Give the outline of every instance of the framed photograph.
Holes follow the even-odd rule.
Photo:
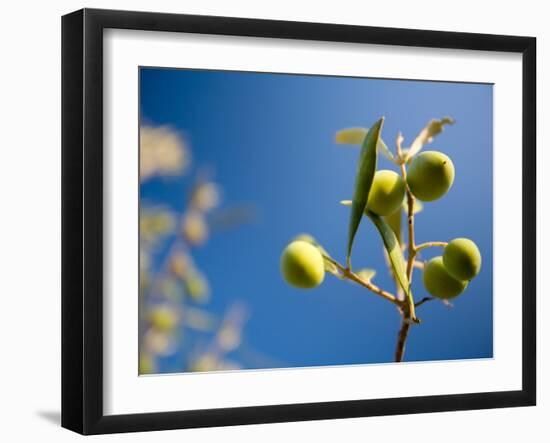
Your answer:
[[[536,43],[535,38],[251,19],[83,9],[62,17],[62,287],[62,426],[83,434],[92,434],[536,405],[536,397],[536,132],[535,78]]]

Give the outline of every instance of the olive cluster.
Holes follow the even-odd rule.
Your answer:
[[[425,265],[423,277],[424,284],[428,292],[435,297],[443,299],[448,299],[453,298],[461,294],[466,288],[469,281],[479,273],[481,266],[481,255],[475,243],[467,238],[458,238],[451,241],[444,249],[443,256],[438,256],[432,259]]]
[[[375,173],[369,194],[367,205],[368,210],[380,216],[387,216],[399,210],[404,200],[407,186],[415,197],[422,201],[434,201],[445,195],[453,184],[455,172],[454,166],[449,156],[437,151],[425,151],[414,157],[410,162],[405,180],[396,172],[389,170],[380,170]],[[432,296],[442,299],[454,298],[465,290],[469,281],[479,273],[481,266],[481,255],[475,243],[467,238],[456,238],[446,245],[442,256],[435,257],[426,263],[424,267],[423,280],[425,288]],[[325,274],[325,266],[322,253],[318,246],[306,239],[297,239],[289,244],[283,251],[281,259],[281,271],[286,282],[295,287],[306,289],[316,287],[323,282]]]

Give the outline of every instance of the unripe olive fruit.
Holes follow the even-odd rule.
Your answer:
[[[443,299],[448,299],[453,298],[461,294],[468,285],[468,281],[459,280],[452,276],[444,266],[442,257],[438,256],[430,260],[425,266],[423,276],[423,280],[425,288],[432,296]]]
[[[370,190],[367,204],[367,208],[371,211],[381,216],[389,215],[395,212],[402,204],[405,192],[405,184],[400,175],[393,171],[389,170],[380,170],[375,173],[372,185]]]
[[[470,280],[476,276],[479,272],[481,267],[481,255],[476,245],[473,241],[466,238],[458,238],[453,240],[445,247],[443,255],[443,263],[450,274],[456,278],[462,280]]]
[[[284,250],[281,257],[281,272],[286,282],[293,286],[304,289],[313,288],[322,283],[325,275],[324,261],[322,255],[316,247],[305,241],[298,240],[290,243]]]
[[[450,188],[454,180],[455,171],[454,166],[450,158],[441,152],[433,151],[425,151],[414,157],[413,158],[408,169],[407,178],[407,182],[412,193],[419,199],[423,201],[433,201],[443,196]]]

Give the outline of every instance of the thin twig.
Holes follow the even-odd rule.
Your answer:
[[[416,252],[414,226],[414,205],[415,199],[407,183],[407,177],[406,164],[403,154],[401,144],[404,138],[399,133],[396,142],[396,146],[398,157],[400,161],[399,165],[406,190],[407,204],[408,247],[407,245],[408,252],[406,272],[408,283],[410,288],[412,284],[412,275]],[[406,298],[406,305],[402,312],[403,317],[396,347],[395,358],[395,362],[401,362],[403,359],[407,337],[409,332],[411,321],[418,322],[416,317],[414,300],[410,292]]]
[[[406,271],[407,279],[410,286],[412,283],[412,275],[416,252],[414,228],[414,197],[407,184],[406,183],[407,174],[405,164],[403,161],[400,165],[401,171],[406,188],[407,202],[407,214],[408,236],[408,255]],[[408,307],[406,314],[408,318],[416,321],[415,307],[413,298],[409,296]],[[400,155],[401,158],[402,153]]]
[[[443,247],[447,246],[447,242],[438,241],[434,241],[432,242],[428,242],[420,244],[415,247],[415,252],[417,253],[422,250],[431,247]]]
[[[415,235],[414,230],[414,197],[407,184],[406,189],[407,201],[407,205],[408,209],[407,214],[408,236],[409,236],[408,247],[407,276],[409,282],[411,282],[414,259],[416,255]],[[405,166],[403,163],[401,167],[403,178],[406,183],[406,171]]]
[[[397,305],[401,307],[402,302],[397,299],[394,295],[380,288],[369,281],[363,279],[349,269],[343,266],[331,257],[324,255],[322,256],[331,263],[337,268],[344,278],[346,278],[368,289],[372,292]]]
[[[416,304],[415,302],[415,307],[418,307],[427,302],[430,301],[434,300],[434,298],[432,297],[425,297],[419,301]]]

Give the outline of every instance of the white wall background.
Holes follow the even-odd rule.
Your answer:
[[[541,197],[550,195],[549,181],[542,178],[542,171],[550,171],[550,156],[543,155],[544,122],[550,121],[550,93],[543,88],[542,79],[550,76],[550,34],[544,2],[534,0],[489,2],[465,0],[445,3],[440,0],[357,2],[346,0],[331,2],[287,0],[252,1],[240,0],[208,0],[181,2],[132,0],[90,1],[86,2],[53,0],[49,2],[7,2],[3,5],[0,45],[0,118],[3,135],[0,140],[0,301],[0,440],[8,442],[31,441],[69,442],[84,439],[59,427],[60,393],[60,27],[60,16],[83,6],[323,22],[536,36],[538,40],[538,73],[539,227],[549,223],[550,200]],[[203,442],[318,441],[390,441],[455,442],[493,440],[542,442],[548,439],[547,421],[550,416],[550,384],[545,376],[550,370],[550,327],[542,315],[550,306],[544,295],[550,291],[550,284],[539,278],[538,407],[527,408],[355,419],[134,434],[96,437],[94,441],[170,442],[199,440]],[[549,235],[541,231],[539,236],[539,275],[548,271],[550,256],[540,251],[550,245]]]

